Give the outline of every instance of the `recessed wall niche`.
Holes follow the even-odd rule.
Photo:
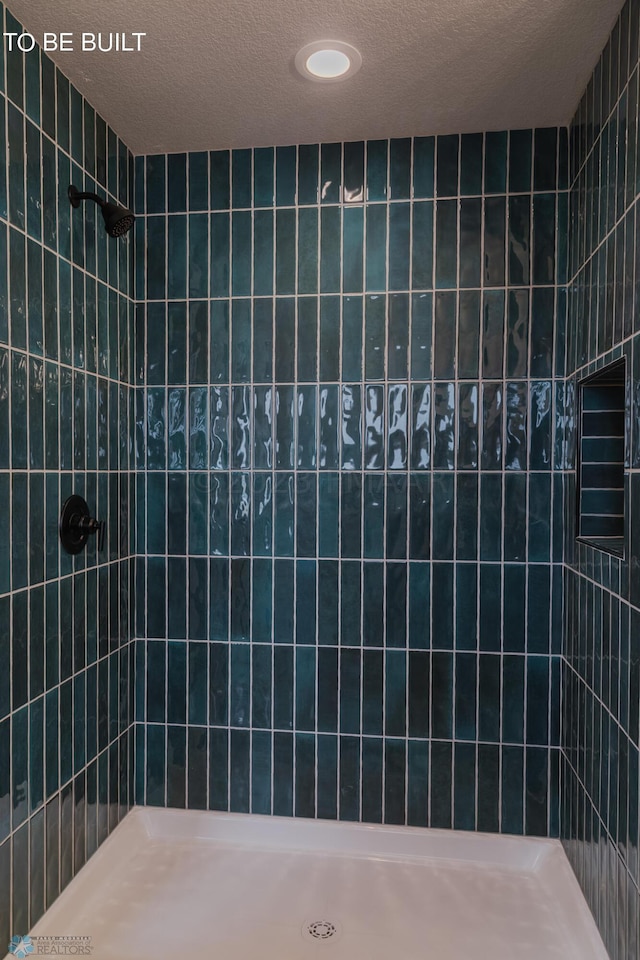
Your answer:
[[[618,556],[624,556],[625,504],[624,487],[625,455],[625,407],[626,361],[623,357],[579,382],[580,410],[579,424],[578,491],[578,540]]]

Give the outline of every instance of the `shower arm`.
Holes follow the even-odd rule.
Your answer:
[[[72,207],[77,209],[80,205],[80,202],[84,200],[93,200],[101,206],[104,206],[105,200],[100,197],[95,193],[91,192],[80,192],[73,186],[68,187],[68,196]]]
[[[135,216],[132,211],[116,203],[109,202],[108,199],[104,199],[94,192],[81,192],[72,183],[68,188],[68,197],[72,208],[78,208],[83,200],[92,201],[100,207],[105,224],[105,229],[110,237],[121,237],[130,230],[135,220]]]

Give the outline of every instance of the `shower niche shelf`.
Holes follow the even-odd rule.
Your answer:
[[[577,480],[577,537],[578,541],[618,557],[624,557],[625,533],[625,468],[626,358],[621,358],[579,382],[579,421]]]

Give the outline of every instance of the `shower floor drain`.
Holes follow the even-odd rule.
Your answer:
[[[341,930],[338,922],[324,919],[319,920],[307,921],[302,926],[302,935],[305,940],[318,943],[335,941],[339,938]]]

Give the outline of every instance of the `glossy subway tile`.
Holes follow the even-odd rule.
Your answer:
[[[204,684],[189,701],[210,741],[199,761],[209,791],[198,785],[192,804],[228,809],[544,833],[557,831],[557,729],[525,722],[550,692],[541,677],[560,677],[547,637],[526,604],[548,604],[560,587],[549,544],[555,519],[552,485],[552,371],[565,365],[550,331],[564,302],[556,299],[556,193],[560,132],[553,130],[231,151],[187,156],[189,216],[211,214],[196,225],[212,256],[197,260],[197,289],[171,297],[160,275],[140,318],[150,350],[141,408],[148,411],[147,472],[140,495],[154,500],[172,541],[144,561],[151,599],[138,676],[157,672],[145,659],[158,642],[177,643],[161,597],[179,559],[208,564],[196,576],[194,604],[177,618],[188,638],[215,641],[208,711]],[[163,724],[174,722],[156,697],[139,700],[138,720],[156,758],[139,781],[139,800],[170,804]],[[136,171],[154,179],[154,204],[184,192],[183,159],[148,158]],[[195,476],[209,466],[210,482],[197,495],[197,511],[209,517],[209,561],[185,526],[194,492],[180,477]],[[177,319],[189,313],[208,290],[211,307],[200,309],[187,373],[182,319],[172,329],[161,321],[168,304]],[[169,256],[167,227],[148,235],[147,277]],[[512,651],[513,677],[531,677],[529,690],[515,681],[507,704],[500,706],[503,651]],[[173,500],[165,509],[152,488],[154,471],[166,471]],[[477,809],[466,794],[476,780],[484,786]],[[148,221],[174,213],[169,206],[147,208]],[[507,795],[500,785],[508,767],[516,779]],[[177,802],[192,805],[191,792],[181,787]],[[174,164],[179,174],[175,187],[167,178]],[[208,627],[198,610],[209,605]]]
[[[7,936],[30,928],[134,802],[128,770],[132,755],[131,658],[133,654],[133,561],[135,546],[130,520],[135,516],[130,438],[134,427],[131,352],[134,312],[130,280],[133,257],[132,238],[116,241],[97,231],[92,207],[71,216],[66,190],[70,182],[131,206],[133,202],[132,159],[127,149],[38,47],[28,54],[6,52],[7,85],[0,97],[0,139],[12,152],[0,171],[0,233],[6,294],[0,296],[0,489],[5,494],[6,514],[0,556],[1,647],[12,653],[0,685],[0,750],[5,777],[0,778],[0,865],[3,903],[14,903],[11,917],[3,910],[0,925]],[[105,551],[97,552],[94,543],[74,560],[61,551],[56,530],[61,504],[72,491],[86,495],[93,513],[107,522]],[[2,7],[2,29],[23,29]]]
[[[568,485],[565,498],[565,595],[561,758],[564,780],[560,828],[565,849],[611,956],[631,956],[638,948],[638,721],[637,589],[632,571],[637,561],[635,423],[637,416],[636,376],[633,370],[629,377],[624,439],[619,449],[607,449],[607,441],[597,441],[585,453],[625,457],[625,489],[620,497],[625,518],[624,559],[617,558],[575,541],[575,484]],[[556,438],[562,470],[571,471],[575,465],[578,381],[624,354],[630,363],[637,348],[634,297],[638,267],[632,239],[635,234],[635,208],[640,185],[637,178],[638,46],[638,4],[630,1],[623,8],[591,78],[569,130],[569,246],[567,263],[563,246],[558,245],[556,270],[569,278],[569,305],[566,330],[566,384],[558,406]],[[536,320],[536,367],[549,369],[550,334],[540,314]],[[539,262],[538,273],[552,269],[550,237],[539,239],[539,252],[546,250],[544,265]],[[535,418],[544,421],[544,411],[551,403],[543,389],[535,396]],[[551,173],[540,161],[535,173],[542,190]],[[548,439],[535,445],[535,462],[549,455]],[[551,198],[541,194],[540,203],[551,208]],[[568,149],[562,134],[559,149],[563,156]],[[535,554],[548,544],[546,533]],[[535,638],[538,645],[546,643],[545,636]]]

